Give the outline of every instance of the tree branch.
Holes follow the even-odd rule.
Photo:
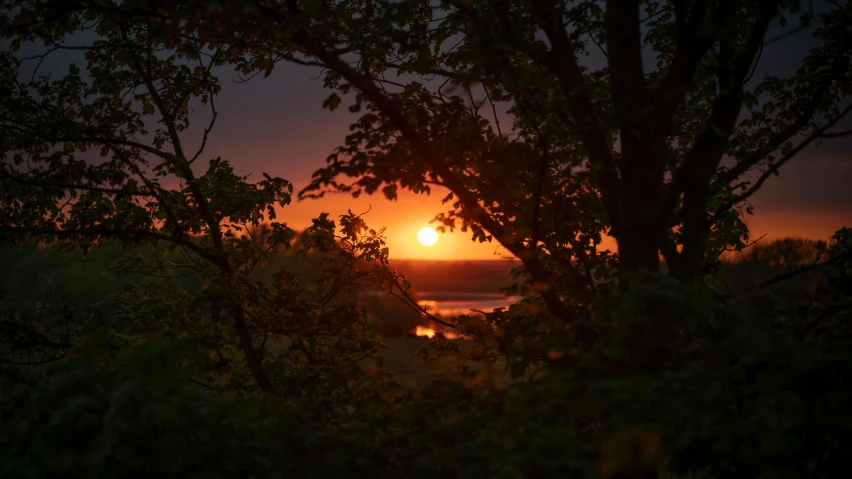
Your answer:
[[[411,146],[417,157],[429,166],[432,170],[459,199],[470,218],[477,222],[511,253],[523,261],[533,281],[542,285],[541,297],[551,313],[565,321],[571,321],[572,312],[549,286],[551,282],[550,274],[536,256],[529,254],[521,241],[508,231],[481,206],[478,199],[453,172],[449,164],[410,123],[394,101],[390,98],[367,76],[355,69],[326,49],[322,43],[313,38],[307,30],[299,30],[293,33],[293,40],[304,47],[307,53],[317,58],[364,94],[393,124]],[[578,324],[578,336],[585,344],[590,345],[597,335],[591,328]],[[282,13],[259,2],[253,3],[265,14],[283,23],[286,19]],[[296,1],[288,2],[290,13],[298,12]]]
[[[777,0],[764,0],[759,3],[758,15],[743,45],[735,45],[732,41],[723,41],[720,46],[720,60],[718,75],[720,92],[713,106],[711,115],[703,130],[688,153],[682,165],[676,172],[662,206],[661,221],[667,221],[677,204],[679,197],[683,193],[683,245],[677,270],[673,271],[675,278],[692,274],[703,260],[704,249],[703,245],[709,227],[706,222],[706,207],[711,193],[710,182],[720,163],[729,138],[733,131],[744,98],[743,79],[747,73],[762,42],[769,24],[777,13]]]
[[[701,182],[707,175],[711,175],[715,172],[734,127],[743,99],[743,89],[742,80],[754,58],[776,9],[776,2],[763,0],[761,10],[762,18],[756,21],[745,44],[739,54],[732,57],[732,45],[723,45],[727,58],[721,58],[718,73],[721,91],[712,107],[712,112],[701,134],[687,155],[683,165],[675,172],[664,203],[664,212],[667,216],[675,209],[679,198],[687,189],[690,184]]]
[[[167,107],[153,82],[150,66],[143,66],[137,53],[131,48],[127,48],[136,72],[142,79],[167,128],[174,150],[174,155],[169,159],[179,168],[184,177],[196,203],[196,207],[199,211],[208,227],[210,237],[214,247],[220,254],[214,262],[219,267],[226,271],[230,272],[231,268],[230,263],[221,254],[224,250],[224,244],[219,228],[219,224],[210,208],[206,199],[198,186],[195,176],[184,154],[173,116]],[[121,27],[122,36],[127,42],[127,33],[125,28]],[[146,58],[151,60],[151,53]]]
[[[696,32],[699,23],[704,20],[707,7],[707,0],[698,0],[693,3],[692,8],[688,10],[686,0],[679,0],[674,2],[675,10],[677,43],[672,62],[658,90],[653,91],[650,103],[657,106],[659,123],[663,128],[658,132],[654,142],[664,141],[669,134],[673,123],[671,119],[684,102],[686,93],[690,87],[696,70],[701,60],[710,49],[713,39],[705,36],[698,36]],[[721,10],[727,10],[723,3]]]
[[[750,197],[759,190],[768,178],[772,175],[777,173],[781,167],[794,157],[814,141],[824,136],[823,132],[837,123],[841,119],[852,111],[852,104],[851,104],[841,111],[839,115],[809,136],[780,159],[773,163],[767,171],[763,172],[754,185],[734,199],[729,201],[719,208],[714,213],[708,220],[708,227],[715,223],[719,216],[732,207]]]
[[[599,125],[598,114],[589,94],[585,89],[586,85],[572,45],[564,27],[564,19],[562,13],[545,0],[536,3],[539,12],[539,26],[545,33],[551,45],[550,49],[543,60],[543,65],[556,75],[575,122],[579,125]],[[611,224],[617,224],[619,180],[607,132],[599,128],[585,128],[578,131],[591,162],[599,167],[601,195]]]
[[[624,121],[637,111],[647,110],[650,102],[649,95],[646,87],[641,55],[642,43],[639,25],[639,0],[607,0],[605,22],[607,39],[609,75],[615,109],[620,121],[622,147],[625,151],[639,147],[647,129],[648,122],[638,118],[634,121]],[[648,161],[648,158],[635,158],[639,160]],[[636,134],[630,131],[631,129],[636,130]]]
[[[823,80],[814,90],[812,95],[799,116],[789,125],[774,135],[760,148],[747,158],[740,162],[719,178],[717,185],[727,184],[735,180],[745,173],[772,152],[782,146],[785,142],[805,128],[816,112],[819,106],[823,102],[833,80],[833,73],[837,73],[843,70],[849,62],[849,58],[839,57],[836,62],[825,76]]]

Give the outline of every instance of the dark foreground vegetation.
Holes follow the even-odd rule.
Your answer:
[[[109,268],[129,252],[118,243],[102,244],[92,255],[83,256],[79,252],[67,253],[61,245],[39,246],[33,243],[26,243],[20,247],[0,252],[0,304],[4,310],[34,313],[39,305],[68,298],[79,304],[90,305],[101,304],[100,308],[94,306],[93,313],[101,324],[110,324],[119,328],[132,330],[136,325],[131,322],[123,324],[115,322],[104,300],[132,283],[135,287],[146,288],[159,280],[159,276],[142,273],[116,276]],[[426,291],[430,299],[441,298],[442,293],[460,301],[484,295],[496,296],[512,286],[510,271],[518,266],[518,262],[494,261],[441,261],[399,260],[393,262],[394,268],[403,274],[414,287],[408,292],[413,300],[419,301],[424,298],[419,292]],[[368,285],[353,286],[348,292],[351,299],[359,299],[372,317],[371,329],[384,336],[404,336],[414,330],[416,325],[434,325],[420,314],[411,302]],[[298,254],[300,246],[292,245],[289,251],[279,251],[268,255],[269,268],[255,271],[255,277],[271,280],[270,270],[287,269],[305,283],[315,281],[321,273],[318,265],[320,256],[315,254]],[[170,293],[196,293],[200,286],[198,278],[192,275],[183,275],[170,282]],[[132,249],[129,253],[142,255],[151,261],[159,255],[158,250],[149,245]]]
[[[827,244],[791,241],[752,246],[741,215],[750,212],[749,199],[781,167],[810,145],[843,137],[852,80],[852,6],[845,2],[750,1],[453,1],[185,1],[13,0],[2,3],[0,33],[9,48],[0,53],[0,241],[3,251],[4,310],[0,319],[0,477],[168,477],[763,478],[840,478],[852,474],[852,353],[849,323],[852,298],[852,229],[840,228]],[[508,285],[520,301],[480,316],[438,317],[420,309],[418,318],[462,333],[460,340],[438,336],[416,355],[465,372],[412,381],[413,371],[395,368],[402,382],[388,372],[395,342],[384,344],[375,319],[356,298],[366,288],[417,307],[408,278],[391,267],[382,230],[369,227],[361,215],[319,216],[298,235],[285,221],[294,186],[272,175],[238,176],[227,159],[204,157],[204,141],[191,151],[185,136],[193,111],[208,108],[202,138],[212,136],[222,72],[269,77],[279,61],[322,67],[329,111],[345,105],[360,117],[299,198],[341,193],[449,192],[438,225],[468,231],[476,241],[496,241],[520,262]],[[755,73],[771,30],[813,33],[814,47],[787,78]],[[66,274],[70,290],[33,300],[35,277],[59,281]],[[85,58],[57,72],[41,68],[70,50]],[[82,280],[91,264],[108,271],[107,281]],[[616,239],[618,254],[599,248],[603,232]],[[745,259],[733,267],[722,261],[730,251],[744,252]],[[596,54],[607,67],[595,69],[579,61]],[[643,53],[657,58],[656,68],[643,71]],[[770,278],[750,279],[749,269],[770,272]]]

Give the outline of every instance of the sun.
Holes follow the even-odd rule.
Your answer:
[[[430,227],[424,227],[419,230],[417,234],[417,238],[420,243],[425,246],[431,246],[435,244],[438,240],[438,235],[434,228]]]

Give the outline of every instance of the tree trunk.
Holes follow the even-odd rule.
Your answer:
[[[637,272],[644,269],[653,272],[657,272],[661,269],[658,254],[657,242],[651,232],[646,229],[635,228],[633,231],[623,231],[617,240],[619,255],[619,268],[620,274]]]
[[[660,191],[657,176],[662,177],[662,173],[658,173],[649,168],[644,170],[635,166],[628,167],[625,165],[623,176],[623,192],[619,202],[618,222],[614,226],[614,235],[618,244],[619,258],[619,274],[623,279],[624,275],[645,270],[656,272],[660,272],[659,241],[663,232],[659,219],[660,213]]]

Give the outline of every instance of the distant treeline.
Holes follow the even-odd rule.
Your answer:
[[[68,252],[59,245],[44,247],[29,243],[21,247],[0,251],[0,310],[34,312],[39,303],[69,298],[78,304],[95,305],[130,281],[142,286],[162,279],[137,273],[118,276],[108,271],[109,266],[128,253],[140,253],[152,257],[160,253],[151,245],[125,251],[118,243],[106,243],[86,257],[79,251]],[[828,258],[826,242],[792,238],[770,242],[755,244],[742,253],[724,255],[725,262],[715,280],[717,288],[722,292],[743,290],[757,287],[765,281]],[[391,262],[392,267],[406,275],[416,292],[446,292],[495,293],[511,285],[510,271],[521,263],[514,261],[474,260],[466,261],[399,260]],[[404,335],[418,323],[418,315],[395,297],[385,296],[364,303],[377,320],[377,328],[385,335]],[[305,284],[318,276],[317,258],[283,250],[271,255],[270,270],[286,268],[300,276]],[[814,271],[773,286],[794,291],[812,292],[822,283],[823,271]],[[199,287],[199,281],[192,275],[170,280],[174,289],[192,291]],[[104,321],[109,317],[109,310],[100,311]],[[266,270],[257,274],[269,274]]]
[[[106,243],[86,257],[79,250],[68,252],[60,245],[45,246],[28,243],[21,247],[0,251],[0,308],[16,310],[31,307],[34,302],[43,300],[48,286],[53,295],[66,295],[84,303],[98,302],[121,285],[131,281],[141,285],[159,279],[138,274],[118,276],[108,271],[109,266],[127,254],[142,254],[152,257],[160,253],[153,246],[145,246],[126,251],[119,243]],[[444,261],[409,260],[391,260],[391,266],[408,277],[415,291],[459,291],[477,293],[495,293],[511,285],[510,271],[520,265],[519,261],[499,260]],[[319,272],[315,255],[297,255],[298,243],[289,251],[280,251],[271,255],[270,269],[286,268],[300,276],[305,283],[313,280]],[[176,287],[191,290],[199,285],[193,275],[173,280]]]
[[[398,271],[404,273],[415,289],[422,292],[445,291],[477,293],[497,293],[503,288],[509,287],[512,283],[509,275],[512,269],[521,265],[520,261],[496,260],[461,260],[453,261],[443,260],[439,261],[431,260],[392,260],[391,264]]]
[[[108,268],[127,254],[142,254],[152,259],[161,252],[149,245],[127,250],[117,243],[106,243],[86,256],[80,250],[68,251],[60,244],[47,246],[28,243],[20,247],[0,251],[0,311],[34,314],[41,303],[70,300],[79,305],[98,305],[106,298],[131,282],[143,288],[154,282],[163,282],[162,278],[136,273],[117,275]],[[380,296],[364,305],[375,317],[377,330],[386,335],[403,336],[418,324],[419,315],[400,300],[391,296]],[[271,255],[268,269],[256,271],[257,276],[268,276],[270,272],[285,268],[299,276],[304,285],[312,281],[319,276],[318,256],[312,253],[304,255],[295,254],[300,245],[296,244],[290,251],[281,250]],[[173,292],[194,291],[201,285],[195,274],[169,280]],[[106,323],[110,317],[110,309],[105,306],[94,306],[94,310],[99,321]],[[432,275],[439,273],[431,268],[424,277],[422,270],[414,268],[419,281],[424,278],[427,285],[433,284]],[[493,291],[509,283],[506,270],[501,283]],[[184,259],[176,255],[171,261],[179,262]]]

